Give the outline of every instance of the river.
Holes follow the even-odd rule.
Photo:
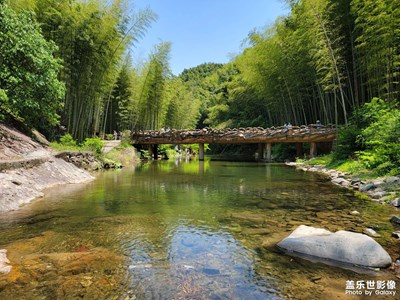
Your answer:
[[[247,163],[240,162],[156,161],[120,170],[101,172],[92,183],[59,187],[47,190],[45,197],[39,199],[17,211],[0,215],[0,249],[6,248],[14,269],[8,276],[0,275],[0,299],[260,299],[310,299],[345,298],[346,280],[398,280],[390,271],[383,271],[375,275],[356,272],[288,256],[280,252],[274,245],[301,224],[324,228],[334,231],[342,229],[361,232],[368,227],[373,227],[383,236],[377,240],[394,258],[400,255],[397,242],[390,235],[393,229],[388,220],[393,212],[391,208],[355,197],[351,191],[334,186],[327,178],[317,174],[307,173],[279,164]],[[360,215],[348,214],[354,210],[360,211]]]

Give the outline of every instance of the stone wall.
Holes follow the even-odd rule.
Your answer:
[[[57,153],[54,157],[60,158],[67,162],[71,163],[80,168],[83,168],[87,170],[96,170],[101,169],[101,162],[98,161],[95,156],[93,152],[63,151],[64,152]]]

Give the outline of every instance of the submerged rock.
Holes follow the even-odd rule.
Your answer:
[[[397,231],[392,233],[392,237],[394,237],[398,239],[400,239],[400,231]]]
[[[12,267],[12,266],[9,265],[10,261],[8,259],[6,255],[7,254],[7,250],[5,249],[1,249],[0,252],[0,274],[7,274],[11,271]]]
[[[345,231],[338,231],[334,233],[324,229],[301,225],[286,238],[276,245],[289,253],[301,254],[309,256],[358,266],[374,268],[380,268],[389,266],[392,261],[388,253],[372,238],[363,234]]]
[[[392,219],[391,217],[390,222],[396,224],[400,224],[400,217],[398,216],[392,216]]]

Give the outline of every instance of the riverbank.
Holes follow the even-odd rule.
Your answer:
[[[345,172],[334,169],[330,169],[323,165],[316,165],[305,162],[290,162],[285,164],[289,166],[295,167],[305,172],[316,172],[329,176],[333,184],[343,187],[348,188],[366,195],[374,201],[381,203],[388,203],[396,207],[400,207],[400,175],[383,177],[372,179],[362,179],[356,175],[355,175],[350,172]]]
[[[392,206],[395,211],[388,222],[393,223],[395,227],[392,233],[392,237],[400,240],[400,230],[398,230],[398,226],[400,226],[400,217],[398,211],[400,207],[400,175],[366,179],[362,179],[350,172],[345,172],[334,169],[330,169],[323,165],[314,165],[307,162],[292,162],[286,163],[287,165],[306,172],[315,172],[323,174],[329,177],[332,183],[338,186],[346,188],[355,191],[355,194],[360,197],[366,197],[372,201]],[[378,237],[378,235],[373,228],[367,228],[362,232],[372,237]],[[353,214],[359,214],[358,211],[354,211]],[[400,266],[396,264],[396,269]]]
[[[56,157],[54,152],[45,145],[38,142],[22,133],[16,129],[0,123],[0,213],[18,209],[22,205],[28,203],[34,199],[43,196],[43,191],[48,188],[63,184],[71,184],[88,182],[95,178],[90,173],[61,158]]]

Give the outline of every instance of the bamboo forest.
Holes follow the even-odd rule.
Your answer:
[[[78,142],[92,136],[127,130],[171,128],[184,129],[209,127],[219,128],[261,126],[266,127],[281,125],[287,122],[297,125],[319,122],[344,126],[338,141],[339,156],[346,157],[355,152],[367,150],[372,146],[387,144],[381,154],[391,159],[380,162],[370,156],[371,164],[394,163],[398,161],[399,118],[398,106],[400,53],[399,46],[400,1],[319,0],[285,1],[291,10],[290,14],[278,18],[273,25],[252,31],[244,37],[247,47],[226,64],[208,62],[185,70],[179,75],[172,74],[169,67],[170,41],[159,42],[145,62],[134,62],[130,54],[156,20],[156,14],[149,9],[139,10],[128,16],[125,1],[2,0],[0,26],[1,63],[0,76],[0,111],[2,118],[18,118],[53,139],[58,127],[63,126]],[[377,120],[378,115],[386,119]]]
[[[292,13],[276,20],[275,25],[250,32],[247,37],[248,47],[226,64],[206,62],[194,68],[186,69],[179,75],[172,75],[169,68],[170,43],[166,41],[154,46],[154,50],[145,63],[139,66],[130,58],[131,45],[137,44],[157,17],[150,9],[138,11],[133,15],[125,15],[125,1],[92,1],[20,0],[2,1],[1,5],[1,111],[3,115],[10,113],[25,120],[31,126],[36,127],[51,136],[55,126],[64,125],[72,136],[80,140],[97,133],[131,129],[158,129],[164,126],[180,129],[207,126],[211,127],[272,126],[290,122],[298,125],[312,123],[319,119],[325,124],[348,124],[354,112],[374,98],[380,98],[387,106],[396,106],[399,90],[399,35],[400,9],[398,1],[317,0],[287,1]]]

